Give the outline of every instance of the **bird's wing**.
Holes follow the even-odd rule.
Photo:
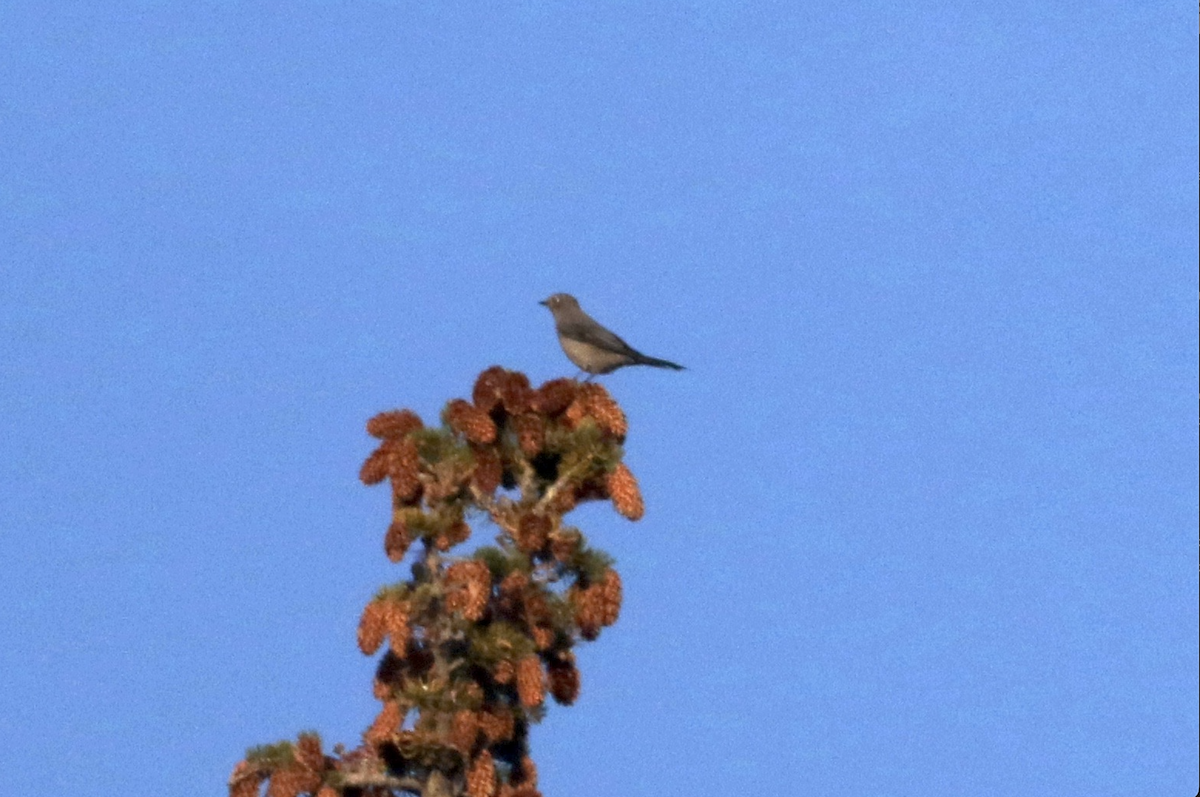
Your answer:
[[[561,325],[558,331],[567,338],[589,344],[613,352],[633,356],[639,353],[617,335],[589,318],[569,321]]]

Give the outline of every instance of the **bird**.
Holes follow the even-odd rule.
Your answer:
[[[560,345],[570,361],[590,375],[606,374],[624,366],[635,365],[645,365],[676,370],[684,370],[683,366],[669,361],[645,355],[633,348],[617,335],[600,324],[583,311],[575,297],[565,293],[557,293],[538,303],[548,308],[553,315]]]

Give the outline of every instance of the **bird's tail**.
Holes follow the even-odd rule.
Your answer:
[[[685,370],[684,366],[665,360],[647,356],[639,353],[635,362],[638,364],[671,369],[679,371]]]

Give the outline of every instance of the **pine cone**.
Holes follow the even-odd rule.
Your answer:
[[[538,779],[537,768],[532,758],[528,756],[523,756],[514,772],[513,782],[531,787],[536,787]]]
[[[471,443],[478,445],[490,445],[495,441],[497,433],[496,425],[487,413],[462,399],[455,399],[448,403],[444,416],[447,423],[454,431],[462,435]]]
[[[420,458],[415,444],[410,439],[388,439],[379,447],[387,452],[387,471],[392,483],[393,494],[395,502],[402,505],[413,502],[420,495],[421,485],[419,477],[420,471]]]
[[[386,532],[384,543],[385,553],[390,561],[397,563],[403,559],[413,540],[410,535],[408,527],[403,516],[398,513]]]
[[[258,797],[262,782],[267,778],[259,769],[243,760],[236,765],[229,781],[229,797]]]
[[[528,784],[524,784],[516,787],[509,787],[509,790],[501,793],[498,797],[542,797],[542,794],[538,791],[534,785]]]
[[[500,366],[492,366],[481,373],[475,383],[472,393],[472,400],[475,406],[484,413],[489,413],[502,403],[502,397],[508,371]]]
[[[361,617],[357,633],[358,646],[365,655],[372,655],[378,650],[387,634],[387,619],[385,606],[381,601],[372,600],[365,608]]]
[[[608,490],[611,496],[613,504],[618,513],[632,521],[638,521],[644,514],[644,502],[635,477],[624,463],[620,463],[609,475],[607,481]]]
[[[521,659],[517,666],[516,678],[518,695],[521,705],[528,709],[543,704],[545,695],[545,688],[541,663],[538,657],[531,655]]]
[[[469,754],[474,746],[480,730],[478,720],[474,711],[463,709],[456,712],[453,719],[449,742],[464,754]]]
[[[540,386],[534,394],[532,401],[532,406],[535,411],[551,417],[561,414],[574,400],[579,384],[573,379],[559,378],[547,382]]]
[[[471,797],[492,797],[496,787],[496,775],[494,761],[490,752],[484,751],[475,761],[467,774],[467,794]]]
[[[319,773],[325,769],[325,758],[321,748],[321,740],[316,734],[304,733],[299,736],[295,751],[295,760],[302,769]]]
[[[541,451],[545,443],[545,427],[541,417],[530,412],[514,417],[513,426],[516,432],[520,449],[526,458],[533,458]]]
[[[617,403],[603,386],[597,383],[586,383],[581,389],[578,400],[582,399],[586,409],[586,414],[593,418],[603,433],[622,440],[626,435],[628,426],[626,416]]]
[[[510,416],[515,416],[525,412],[532,406],[533,394],[528,378],[521,372],[507,371],[501,386],[501,400],[505,409]]]
[[[278,770],[272,773],[265,797],[297,797],[301,792],[314,790],[319,784],[319,779],[313,789],[305,788],[311,783],[311,776],[303,771],[291,767]]]
[[[540,651],[545,651],[551,647],[556,637],[554,629],[547,626],[539,625],[530,629],[529,633],[534,642],[536,648]]]
[[[481,562],[469,560],[453,563],[446,571],[445,580],[448,592],[446,606],[449,611],[461,613],[465,620],[475,621],[481,618],[485,612],[491,591],[491,577],[487,565]]]
[[[602,597],[597,589],[593,587],[582,589],[573,587],[568,593],[575,609],[574,619],[581,636],[590,641],[596,640],[604,624],[605,610]]]
[[[579,532],[571,529],[555,531],[550,533],[550,551],[555,560],[562,564],[569,562],[578,550],[581,540]]]
[[[516,669],[511,661],[505,659],[498,662],[495,666],[492,674],[495,681],[499,684],[506,685],[512,682],[516,676]]]
[[[522,514],[512,535],[518,549],[527,554],[534,553],[544,548],[553,527],[552,521],[546,516],[531,512]]]
[[[578,697],[580,690],[580,676],[575,664],[574,654],[568,651],[560,655],[560,660],[549,664],[547,670],[550,691],[555,700],[562,705],[572,705]]]
[[[498,453],[492,448],[481,448],[474,449],[475,466],[472,476],[472,481],[476,489],[485,495],[492,495],[499,486],[503,477],[503,467]]]
[[[409,409],[383,412],[371,418],[368,422],[366,428],[369,435],[383,439],[404,437],[411,432],[423,428],[422,422],[418,416]]]
[[[370,454],[361,467],[359,477],[364,484],[370,486],[382,481],[388,476],[388,464],[389,452],[381,445]]]
[[[507,741],[513,738],[515,730],[515,720],[511,711],[491,709],[477,713],[480,728],[487,738],[490,744]]]
[[[451,523],[437,539],[439,549],[444,551],[465,541],[470,537],[471,531],[470,526],[464,521],[460,519]]]
[[[395,600],[388,600],[385,604],[385,622],[392,652],[401,657],[405,656],[410,635],[409,610],[407,605]]]
[[[364,737],[369,744],[376,747],[388,740],[399,730],[404,717],[399,702],[388,700],[384,705],[380,713],[376,718],[371,727],[365,732]]]
[[[601,625],[610,626],[614,624],[618,618],[623,596],[622,583],[619,575],[614,569],[608,569],[600,583],[592,587],[598,597],[598,602]]]

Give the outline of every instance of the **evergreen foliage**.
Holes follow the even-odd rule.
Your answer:
[[[441,428],[428,428],[411,410],[386,411],[369,420],[366,430],[381,441],[363,465],[359,477],[368,485],[388,482],[392,489],[393,518],[384,536],[384,553],[394,562],[411,561],[410,578],[379,590],[363,611],[358,630],[359,648],[368,656],[382,650],[372,689],[382,708],[355,749],[337,746],[327,755],[316,733],[303,732],[297,740],[253,748],[235,768],[228,787],[233,797],[279,797],[390,797],[403,794],[431,797],[539,797],[536,771],[528,744],[529,726],[544,717],[547,695],[565,706],[577,699],[581,682],[572,647],[581,639],[592,640],[616,621],[621,603],[621,581],[608,554],[590,547],[580,531],[563,523],[564,515],[584,500],[611,500],[617,512],[634,521],[642,516],[643,504],[636,480],[621,460],[627,420],[618,405],[601,385],[557,378],[534,390],[525,375],[492,366],[477,378],[470,401],[455,398],[443,408]],[[466,555],[452,553],[473,535],[467,520],[490,520],[499,531],[494,543]]]

